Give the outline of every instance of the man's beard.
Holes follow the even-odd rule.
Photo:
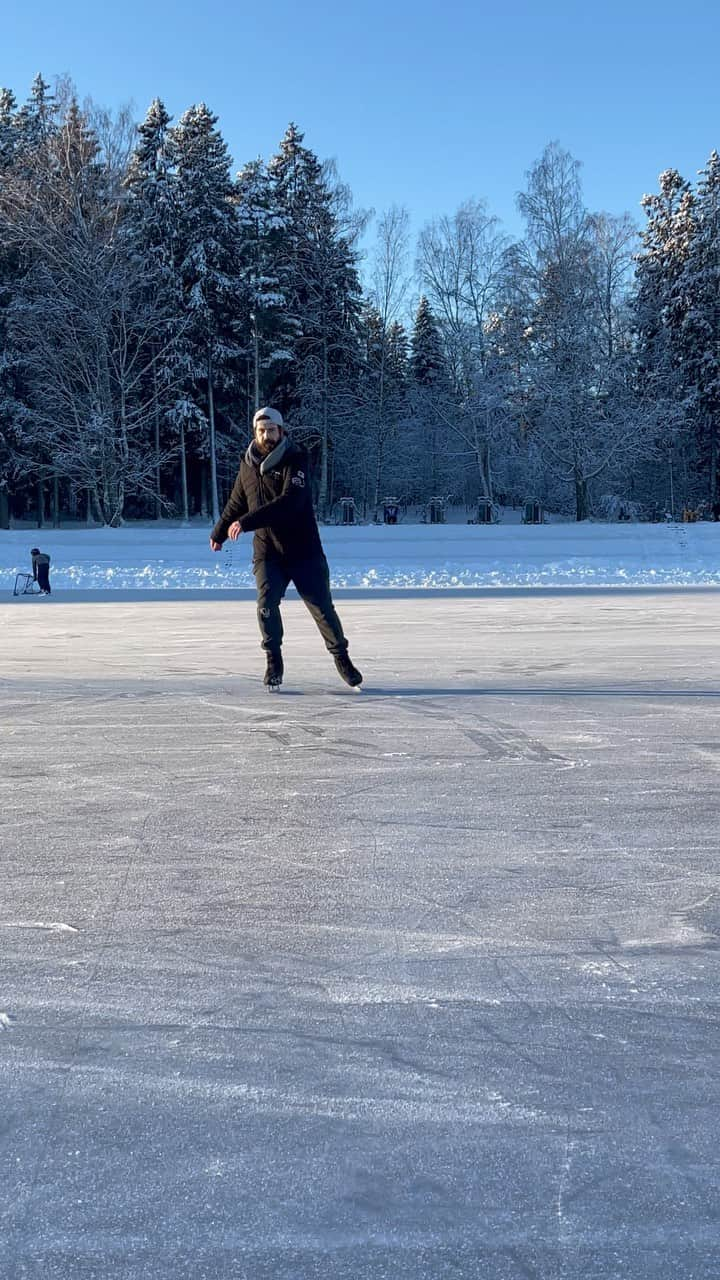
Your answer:
[[[267,440],[263,442],[257,441],[258,448],[261,453],[268,455],[276,448],[280,440],[274,441]]]

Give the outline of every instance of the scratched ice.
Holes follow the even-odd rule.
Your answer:
[[[286,689],[275,699],[263,693],[253,600],[127,600],[2,606],[0,996],[0,1274],[17,1280],[485,1280],[717,1280],[719,1234],[718,799],[720,788],[720,593],[658,592],[339,600],[339,609],[367,687],[359,698],[342,686],[300,601],[286,602]]]

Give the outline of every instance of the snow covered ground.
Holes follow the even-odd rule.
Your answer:
[[[327,527],[322,531],[335,587],[369,589],[526,587],[720,584],[720,524],[681,525],[566,523],[533,526],[507,523],[486,527],[465,524]],[[38,544],[52,556],[52,580],[55,590],[190,590],[252,588],[250,536],[214,555],[209,551],[206,525],[134,525],[118,530],[45,530],[26,529],[0,533],[0,577],[12,590],[15,574],[29,569],[29,548]]]
[[[720,1069],[719,975],[720,593],[616,592],[343,599],[340,611],[368,687],[359,697],[340,685],[301,602],[285,605],[287,690],[272,698],[262,691],[253,601],[188,598],[0,603],[0,801],[3,817],[0,947],[0,1274],[15,1280],[560,1280],[716,1280],[720,1241]]]

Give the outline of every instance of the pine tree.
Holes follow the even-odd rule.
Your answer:
[[[177,347],[183,331],[182,297],[179,278],[175,265],[175,246],[178,230],[178,208],[168,151],[168,135],[171,119],[162,101],[156,98],[151,104],[143,122],[138,128],[138,142],[131,159],[125,181],[127,195],[125,226],[129,253],[142,267],[146,283],[147,296],[158,310],[159,321],[154,340],[148,377],[152,385],[154,450],[156,456],[155,493],[155,514],[158,519],[162,512],[161,474],[162,428],[163,418],[171,419],[178,394],[180,377],[177,365]],[[182,413],[179,424],[180,487],[183,517],[187,520],[189,514],[186,448]]]
[[[277,206],[276,189],[262,160],[258,159],[245,165],[236,176],[235,192],[237,205],[238,247],[242,288],[241,314],[243,331],[251,334],[249,357],[250,385],[247,401],[248,426],[255,409],[270,399],[272,389],[293,358],[293,343],[297,330],[288,316],[282,244],[286,229],[285,221]]]
[[[216,413],[217,394],[230,393],[237,387],[238,367],[245,350],[236,333],[235,322],[241,290],[237,248],[237,219],[228,150],[217,126],[217,117],[203,103],[188,109],[168,135],[168,153],[175,175],[178,221],[175,257],[188,322],[179,346],[186,373],[186,396],[179,411],[186,421],[200,428],[205,456],[209,457],[211,507],[214,520],[219,516],[218,479],[218,439]]]
[[[29,99],[18,112],[17,122],[19,134],[19,146],[22,151],[30,150],[44,142],[57,126],[56,118],[57,105],[54,96],[49,92],[50,86],[39,73],[33,81]]]
[[[12,91],[6,88],[0,88],[0,176],[13,165],[18,138],[17,109],[16,99]]]
[[[0,187],[4,180],[9,190],[9,205],[12,204],[14,186],[25,169],[27,155],[42,145],[56,126],[54,121],[55,101],[48,93],[48,86],[40,75],[33,81],[29,101],[21,108],[17,108],[15,97],[10,90],[0,90]],[[29,268],[32,258],[32,244],[26,243],[23,247],[11,236],[7,236],[0,254],[0,347],[5,353],[0,374],[4,408],[0,408],[0,420],[5,419],[5,425],[0,428],[4,437],[6,461],[3,469],[7,477],[14,464],[17,471],[20,465],[17,461],[22,444],[19,414],[15,411],[23,393],[18,369],[10,358],[7,319],[13,300],[14,288]],[[5,520],[7,478],[0,481],[0,519]],[[41,481],[38,485],[39,509],[43,506]]]
[[[676,343],[687,393],[687,404],[694,421],[701,469],[707,469],[707,496],[712,507],[718,502],[718,449],[720,441],[720,156],[713,150],[706,166],[702,171],[693,203],[686,202],[676,228],[676,239],[683,264],[675,285],[672,313],[677,330]]]
[[[125,183],[128,194],[128,207],[131,220],[144,254],[152,265],[155,259],[160,270],[164,271],[172,261],[172,244],[175,233],[176,205],[172,188],[171,168],[168,153],[168,134],[171,118],[161,100],[156,97],[151,104],[143,122],[138,127],[138,141],[129,165]]]
[[[13,297],[13,284],[19,272],[19,260],[17,252],[11,249],[5,237],[0,237],[0,528],[8,529],[9,525],[9,502],[8,491],[12,469],[15,440],[14,417],[12,410],[13,398],[10,394],[13,381],[8,365],[7,354],[7,311]],[[3,196],[3,188],[11,179],[11,172],[15,158],[18,134],[17,123],[17,106],[15,97],[11,90],[2,87],[0,91],[0,201]]]
[[[412,447],[411,418],[408,394],[409,390],[409,348],[407,332],[401,322],[395,320],[386,331],[385,339],[384,413],[387,426],[385,457],[385,465],[390,489],[401,491],[408,499],[417,497],[418,468]]]
[[[388,366],[393,379],[398,386],[404,388],[407,382],[409,362],[408,347],[408,337],[404,325],[398,321],[394,321],[390,327],[387,340],[388,354]]]
[[[413,432],[416,448],[420,455],[419,470],[423,490],[428,497],[438,495],[442,472],[441,444],[443,429],[453,417],[452,398],[450,392],[450,384],[439,325],[426,296],[422,294],[416,312],[410,343],[410,367],[411,397],[413,412]]]
[[[685,472],[693,464],[695,452],[685,405],[687,391],[683,369],[680,336],[684,311],[681,282],[691,241],[695,199],[689,183],[673,168],[659,174],[659,194],[645,195],[641,201],[648,221],[641,235],[642,248],[637,257],[634,309],[637,337],[637,371],[638,393],[646,411],[657,419],[656,439],[658,448],[668,462],[670,508],[674,511],[677,462]]]
[[[439,325],[424,294],[420,299],[415,318],[411,341],[411,369],[414,382],[420,387],[434,387],[445,377],[446,367],[443,353]]]
[[[665,393],[670,399],[674,394],[677,380],[676,311],[678,296],[678,281],[683,270],[688,245],[679,227],[687,223],[693,198],[690,186],[675,169],[662,172],[659,179],[660,191],[658,195],[645,195],[642,200],[647,219],[641,238],[642,246],[637,258],[635,311],[639,343],[639,367],[644,386],[656,394]]]
[[[387,336],[381,315],[375,306],[369,304],[364,308],[361,319],[361,329],[363,345],[363,359],[361,376],[359,382],[359,397],[362,407],[358,422],[359,433],[356,442],[355,464],[362,466],[362,492],[364,505],[368,500],[374,509],[378,507],[385,469],[387,441],[392,428],[392,421],[387,404]]]
[[[351,225],[341,225],[346,213],[344,190],[335,184],[312,151],[303,145],[303,134],[291,123],[281,143],[279,153],[270,161],[269,172],[275,188],[276,206],[285,223],[279,260],[290,320],[295,330],[294,361],[276,389],[288,412],[318,448],[320,468],[318,503],[322,515],[328,512],[330,501],[331,404],[334,396],[341,393],[344,384],[357,377],[359,356],[358,333],[361,297]]]

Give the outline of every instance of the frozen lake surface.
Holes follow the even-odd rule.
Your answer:
[[[275,697],[264,693],[252,601],[24,601],[0,605],[2,868],[0,925],[0,1271],[7,1280],[527,1280],[717,1280],[720,1243],[719,793],[720,789],[720,593],[619,593],[340,600],[339,609],[367,687],[359,697],[341,685],[301,603],[286,602],[286,689]]]

